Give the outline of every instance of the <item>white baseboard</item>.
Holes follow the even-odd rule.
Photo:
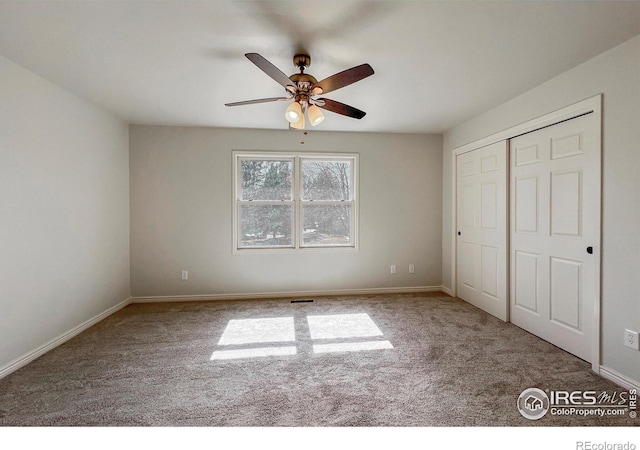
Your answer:
[[[97,315],[39,347],[14,360],[4,367],[0,367],[0,379],[21,368],[42,355],[66,342],[77,335],[131,303],[131,296],[125,300]]]
[[[266,299],[279,298],[333,296],[342,295],[364,295],[387,294],[417,293],[422,292],[442,292],[442,286],[420,286],[416,287],[378,288],[335,290],[309,291],[291,291],[259,293],[216,294],[202,295],[149,296],[132,297],[132,303],[178,302],[187,301],[204,301],[227,300],[254,299]]]
[[[628,390],[635,389],[636,391],[640,391],[640,382],[629,378],[611,369],[600,365],[599,371],[599,375],[611,381]]]
[[[444,286],[440,286],[440,291],[450,296],[455,297],[455,296],[452,289],[449,288]]]

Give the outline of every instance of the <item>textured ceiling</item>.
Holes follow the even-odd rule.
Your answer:
[[[82,1],[0,1],[0,54],[47,79],[133,123],[287,129],[283,115],[286,104],[280,102],[228,108],[223,103],[283,95],[283,89],[242,55],[257,51],[287,74],[296,72],[291,56],[300,48],[309,52],[313,61],[307,71],[319,79],[367,61],[377,73],[360,82],[331,93],[328,97],[359,108],[369,113],[360,121],[330,113],[318,128],[326,130],[439,133],[465,121],[633,37],[640,33],[640,2],[636,1],[385,1]]]

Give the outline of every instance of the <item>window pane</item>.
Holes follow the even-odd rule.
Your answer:
[[[241,161],[241,172],[242,182],[240,200],[292,200],[292,168],[293,164],[291,160],[260,160],[249,159]]]
[[[240,246],[245,247],[278,246],[292,246],[293,242],[291,233],[292,209],[290,205],[241,205],[241,239]]]
[[[351,167],[352,163],[350,160],[336,161],[324,161],[302,160],[303,200],[329,200],[331,201],[352,200],[351,193],[352,182],[351,177],[352,172]]]
[[[350,233],[351,221],[351,204],[343,205],[304,205],[302,210],[303,216],[303,245],[322,246],[351,245]]]

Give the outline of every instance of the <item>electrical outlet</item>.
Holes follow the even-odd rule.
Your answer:
[[[408,267],[408,270],[410,274],[416,273],[415,272],[415,268],[414,264],[410,264]]]
[[[638,351],[640,350],[640,345],[638,337],[638,332],[633,331],[631,330],[625,329],[624,341],[625,345],[626,346]]]
[[[182,272],[181,279],[185,281],[188,280],[188,272],[187,270],[183,270]]]
[[[390,273],[392,274],[396,274],[397,272],[397,268],[395,264],[394,264],[390,266]]]

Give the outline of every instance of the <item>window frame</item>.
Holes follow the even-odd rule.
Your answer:
[[[359,179],[358,175],[359,167],[359,153],[321,153],[299,152],[257,151],[242,151],[236,150],[232,152],[233,166],[232,193],[232,248],[233,254],[300,252],[345,251],[357,251],[359,247],[359,204],[358,197]],[[256,205],[291,205],[292,211],[291,225],[292,235],[292,245],[242,246],[241,215],[242,206],[247,204]],[[291,160],[293,174],[291,182],[292,197],[291,201],[271,200],[241,200],[242,186],[241,161],[251,159],[255,160],[272,161]],[[302,161],[339,161],[351,161],[351,173],[350,200],[341,201],[331,200],[302,200],[303,192]],[[351,205],[350,228],[350,243],[345,245],[323,245],[303,244],[303,205],[315,205],[343,205],[347,204]]]

